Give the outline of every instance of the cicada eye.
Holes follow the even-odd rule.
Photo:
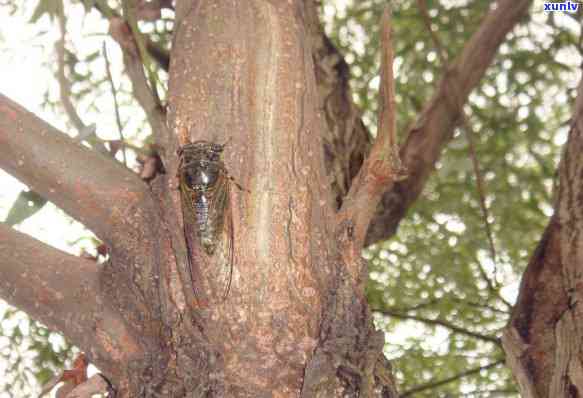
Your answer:
[[[224,149],[224,145],[218,144],[213,143],[211,148],[213,152],[221,153],[223,150]]]

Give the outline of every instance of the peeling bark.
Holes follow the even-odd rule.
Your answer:
[[[581,269],[583,262],[583,205],[581,201],[583,190],[583,156],[583,79],[578,87],[578,95],[568,139],[559,168],[559,188],[555,211],[523,276],[518,300],[502,340],[508,359],[508,363],[520,386],[521,396],[528,398],[549,398],[574,397],[583,395],[583,367],[581,362],[583,358],[582,344],[583,338],[583,308],[581,304],[583,296],[583,279]]]

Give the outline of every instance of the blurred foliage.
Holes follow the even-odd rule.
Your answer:
[[[486,185],[486,196],[498,257],[495,265],[489,251],[465,134],[461,129],[456,130],[424,192],[391,240],[368,248],[365,253],[371,269],[368,294],[378,325],[388,333],[386,354],[393,361],[401,392],[411,397],[471,397],[518,396],[509,372],[502,363],[504,353],[495,341],[508,318],[517,288],[517,282],[551,213],[554,172],[566,134],[582,54],[581,15],[543,14],[541,4],[533,5],[530,16],[510,34],[467,107],[469,123],[476,134],[477,153]],[[32,8],[23,8],[18,1],[2,2],[13,13],[27,13],[27,20],[37,23],[45,18],[53,20],[63,2],[67,15],[81,15],[94,29],[67,33],[67,78],[71,88],[71,99],[86,125],[96,121],[98,138],[105,142],[117,138],[110,90],[101,49],[104,41],[110,50],[120,51],[107,35],[107,23],[97,24],[112,12],[123,14],[119,1],[87,1],[38,0]],[[351,67],[354,101],[361,107],[366,125],[375,134],[378,83],[378,22],[386,0],[322,0],[321,8],[326,30]],[[399,130],[402,136],[431,96],[444,70],[414,0],[392,0]],[[41,384],[62,367],[64,360],[72,357],[72,347],[34,322],[26,320],[23,314],[9,308],[4,311],[0,339],[0,353],[10,366],[0,386],[6,393],[26,390],[35,379]],[[489,0],[427,0],[431,24],[446,49],[449,61],[457,56],[492,4]],[[119,54],[112,60],[124,135],[131,152],[139,153],[150,134],[144,116],[133,98],[129,80],[123,74]],[[173,15],[163,12],[160,20],[139,23],[140,30],[162,49],[170,48]],[[62,114],[57,79],[45,96],[45,106],[56,114]],[[156,66],[155,72],[161,95],[165,94],[166,73]],[[43,66],[57,72],[54,59],[46,58]]]
[[[423,194],[400,225],[397,235],[388,241],[368,248],[365,254],[371,269],[368,296],[380,327],[387,331],[386,355],[393,360],[401,394],[414,397],[517,397],[516,387],[507,368],[499,361],[505,357],[499,344],[483,338],[499,338],[501,329],[507,321],[517,292],[519,279],[552,211],[552,191],[555,170],[566,135],[583,53],[581,15],[542,13],[542,4],[534,4],[529,17],[509,35],[478,89],[474,90],[467,108],[468,122],[474,132],[479,162],[485,182],[486,199],[497,252],[496,264],[492,261],[483,221],[465,132],[460,128],[456,130]],[[399,132],[402,137],[432,95],[444,69],[415,1],[392,1]],[[338,10],[331,0],[323,3],[322,11],[329,20],[326,30],[351,66],[354,101],[362,108],[365,124],[375,134],[379,65],[379,19],[387,1],[371,0],[353,1]],[[447,60],[454,60],[491,6],[491,1],[442,1],[426,1],[433,28],[447,52]],[[451,382],[432,386],[451,377]],[[479,369],[490,364],[497,364],[485,370]]]
[[[2,308],[5,310],[0,312],[0,369],[0,396],[19,397],[30,396],[31,385],[41,385],[47,382],[62,371],[66,361],[71,361],[75,352],[74,348],[63,339],[59,334],[53,333],[41,325],[31,320],[23,313],[11,308]]]

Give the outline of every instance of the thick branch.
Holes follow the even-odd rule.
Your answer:
[[[144,213],[136,210],[146,205],[151,199],[146,185],[135,175],[121,165],[87,148],[75,143],[59,131],[4,96],[0,95],[0,167],[23,182],[81,222],[109,244],[118,246],[128,241],[128,237],[135,235],[135,230],[145,224]]]
[[[417,321],[433,326],[441,326],[448,329],[454,333],[463,335],[498,345],[500,345],[500,338],[495,337],[474,332],[455,325],[447,321],[436,319],[425,318],[425,317],[392,311],[387,309],[373,311],[383,315],[397,318]]]
[[[386,239],[394,234],[401,220],[410,206],[418,197],[441,154],[442,149],[452,137],[454,128],[459,120],[461,109],[471,91],[476,87],[506,36],[525,15],[533,0],[500,0],[495,8],[487,15],[479,28],[469,41],[460,55],[447,69],[451,72],[442,78],[437,91],[415,122],[409,129],[406,141],[400,150],[401,158],[408,171],[408,178],[395,184],[384,195],[377,213],[370,226],[366,240],[367,244]],[[458,87],[460,101],[455,108],[447,99],[452,96],[450,87]]]
[[[107,301],[100,293],[98,265],[94,262],[63,253],[12,229],[4,224],[0,224],[0,275],[0,297],[46,325],[51,329],[62,332],[68,339],[87,353],[93,363],[105,372],[114,376],[119,374],[121,365],[130,361],[143,354],[139,344],[126,327],[120,316],[108,305]]]

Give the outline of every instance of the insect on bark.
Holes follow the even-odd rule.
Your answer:
[[[182,207],[184,230],[188,254],[188,263],[191,279],[194,288],[193,263],[192,258],[195,247],[201,248],[209,257],[214,255],[219,244],[223,242],[223,232],[226,236],[224,255],[228,269],[223,296],[223,302],[229,294],[232,277],[233,265],[233,246],[234,236],[232,214],[230,210],[229,192],[231,179],[221,158],[225,145],[218,144],[206,141],[197,141],[183,146],[178,150],[179,160],[178,174]]]

